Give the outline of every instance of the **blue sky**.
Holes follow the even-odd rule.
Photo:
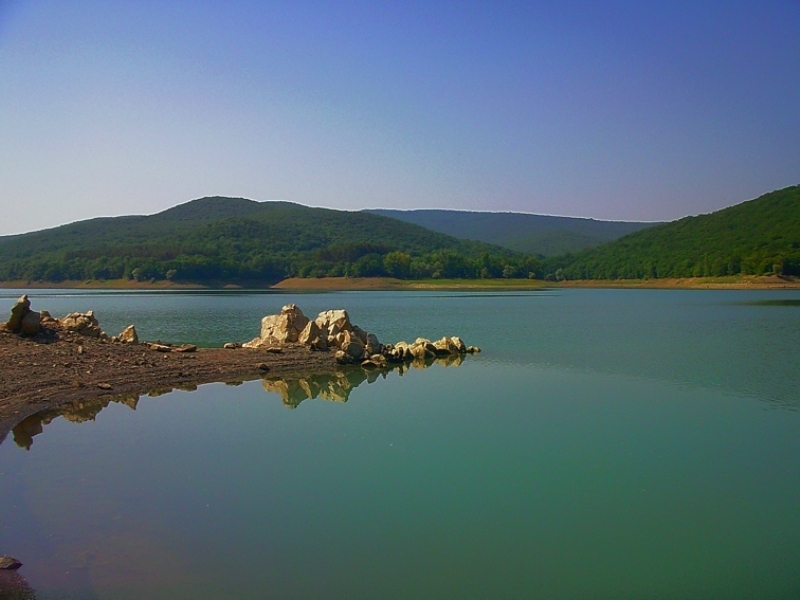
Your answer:
[[[374,207],[503,210],[624,220],[667,220],[715,210],[800,181],[800,1],[767,2],[303,2],[0,1],[0,235],[33,230],[95,216],[152,213],[203,195],[227,195],[346,209]]]

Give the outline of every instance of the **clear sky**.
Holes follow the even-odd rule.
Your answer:
[[[96,216],[153,213],[204,195],[226,195],[348,209],[373,207],[499,210],[626,220],[667,220],[715,210],[800,181],[800,1],[712,1],[392,2],[148,1],[0,0],[0,235],[18,233]]]

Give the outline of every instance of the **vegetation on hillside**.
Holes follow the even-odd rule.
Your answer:
[[[549,259],[544,267],[548,278],[563,279],[629,279],[701,277],[772,274],[785,275],[800,275],[800,186],[792,186],[711,214],[685,218],[628,235],[608,244],[574,255],[567,255]]]
[[[479,212],[433,209],[403,211],[399,210],[375,209],[366,212],[387,216],[459,238],[475,240],[497,245],[521,252],[545,256],[553,256],[576,252],[608,242],[630,233],[650,227],[655,223],[611,221],[600,221],[592,219],[502,212]]]
[[[167,280],[187,282],[274,282],[289,277],[352,276],[356,277],[387,276],[402,278],[433,278],[532,277],[541,265],[536,258],[479,242],[460,240],[411,224],[373,214],[313,208],[285,202],[256,202],[244,199],[214,197],[195,200],[155,215],[92,219],[38,232],[0,239],[0,281],[39,281],[135,279],[140,281]]]

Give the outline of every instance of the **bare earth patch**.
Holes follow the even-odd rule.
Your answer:
[[[88,337],[67,331],[44,330],[34,337],[24,337],[0,328],[0,442],[15,424],[31,414],[69,402],[101,396],[123,397],[135,394],[164,393],[176,388],[189,388],[204,383],[258,379],[268,372],[270,376],[291,377],[310,372],[319,373],[335,372],[338,368],[331,352],[312,351],[301,345],[286,345],[279,354],[264,349],[198,349],[193,352],[165,352],[152,349],[147,343],[126,344]]]

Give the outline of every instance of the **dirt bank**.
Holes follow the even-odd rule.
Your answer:
[[[346,291],[417,290],[512,291],[536,290],[563,287],[667,289],[800,289],[800,278],[773,276],[740,276],[697,278],[671,278],[636,280],[578,280],[557,282],[553,281],[518,279],[478,279],[474,280],[458,279],[404,280],[385,277],[361,278],[330,277],[322,278],[288,278],[273,285],[263,282],[251,282],[235,285],[219,282],[206,285],[162,281],[148,282],[138,282],[130,280],[42,282],[16,281],[0,282],[0,288],[27,289],[106,289],[129,290],[202,290],[235,289],[271,289],[285,291]]]
[[[125,396],[170,391],[175,388],[185,388],[204,383],[256,379],[266,374],[279,377],[296,377],[301,374],[334,372],[337,368],[332,352],[309,351],[304,346],[285,346],[279,355],[263,349],[199,349],[194,352],[162,352],[151,349],[148,344],[126,344],[87,337],[68,331],[45,330],[35,337],[22,337],[0,328],[0,442],[14,425],[31,414],[69,402],[101,396]]]
[[[511,291],[535,289],[540,289],[553,284],[540,280],[518,279],[441,279],[419,280],[404,280],[385,277],[363,278],[339,277],[326,277],[324,278],[292,278],[286,279],[274,285],[272,289],[291,291],[324,291],[415,290],[476,290],[491,291],[504,290]]]
[[[555,287],[607,288],[676,289],[720,289],[753,290],[784,289],[800,289],[800,279],[793,277],[771,276],[740,276],[696,278],[669,278],[638,280],[587,280],[565,281],[557,283]]]

